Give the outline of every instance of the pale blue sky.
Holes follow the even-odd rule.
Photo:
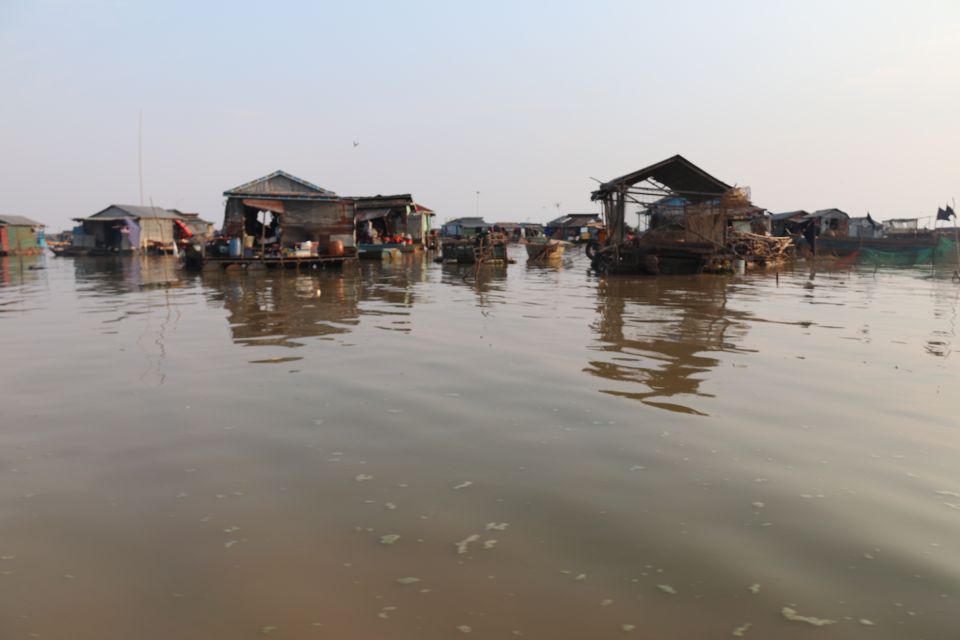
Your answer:
[[[178,2],[0,0],[0,173],[1,211],[35,217],[57,230],[112,203],[138,203],[137,120],[143,109],[144,194],[157,205],[199,212],[220,223],[223,190],[280,168],[345,195],[409,192],[444,218],[475,214],[477,197],[486,220],[546,220],[560,211],[592,211],[590,175],[605,180],[680,153],[726,182],[751,186],[755,202],[774,211],[833,207],[881,218],[928,215],[960,190],[960,3],[955,0],[907,2],[615,2]]]

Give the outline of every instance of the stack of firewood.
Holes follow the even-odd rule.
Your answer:
[[[728,249],[737,256],[750,260],[768,262],[786,259],[792,255],[794,248],[793,240],[788,237],[775,237],[739,231],[731,233],[728,238]]]

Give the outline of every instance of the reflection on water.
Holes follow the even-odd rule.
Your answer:
[[[730,637],[739,628],[747,638],[950,638],[955,632],[960,580],[960,440],[957,429],[955,342],[959,289],[947,278],[909,270],[786,272],[776,277],[595,278],[572,249],[561,265],[476,269],[434,264],[425,255],[316,271],[250,274],[183,274],[170,259],[0,261],[0,389],[4,389],[0,444],[0,638],[404,638],[495,637],[584,638]],[[815,627],[783,608],[836,623]]]
[[[727,350],[735,350],[748,330],[745,320],[750,315],[728,307],[727,300],[728,283],[716,278],[666,278],[617,278],[600,280],[597,289],[597,319],[594,325],[600,344],[596,349],[604,354],[604,359],[591,361],[585,371],[615,382],[629,383],[617,389],[602,389],[603,393],[634,399],[662,409],[691,413],[701,413],[681,403],[685,396],[711,396],[700,391],[700,383],[720,362],[709,354]]]

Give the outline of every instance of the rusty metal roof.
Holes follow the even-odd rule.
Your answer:
[[[272,173],[225,191],[223,195],[228,197],[239,196],[266,196],[302,199],[326,199],[337,198],[335,193],[281,170],[277,170]]]
[[[732,187],[715,178],[679,154],[665,160],[601,184],[600,188],[593,193],[593,199],[600,199],[606,194],[652,179],[674,194],[682,195],[695,202],[720,196]]]
[[[158,207],[134,205],[130,205],[112,204],[106,208],[86,218],[74,218],[74,220],[118,220],[127,218],[142,219],[177,219],[182,218],[178,212]]]
[[[0,225],[17,226],[44,227],[42,223],[35,221],[24,216],[0,214]]]

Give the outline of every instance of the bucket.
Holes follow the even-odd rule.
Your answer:
[[[745,274],[745,260],[741,258],[737,258],[733,260],[733,269],[735,274],[740,275]]]
[[[252,249],[254,246],[254,236],[245,234],[243,237],[243,247],[247,249]]]
[[[229,253],[230,257],[236,258],[242,256],[242,240],[238,237],[233,237],[229,242]]]
[[[344,256],[344,246],[342,240],[336,239],[338,240],[331,240],[328,247],[330,255],[335,256]]]

